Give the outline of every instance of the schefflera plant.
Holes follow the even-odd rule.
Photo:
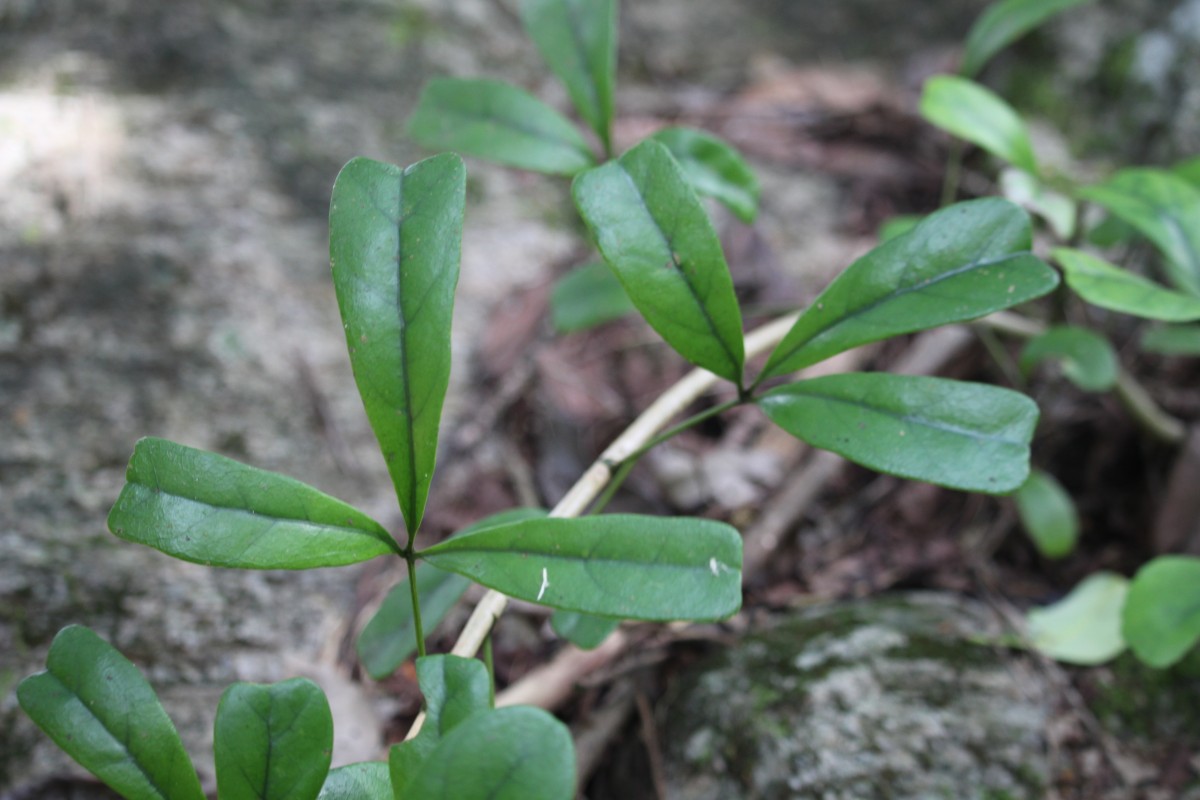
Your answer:
[[[357,385],[396,490],[406,529],[399,539],[359,510],[292,479],[162,439],[139,441],[108,525],[115,535],[188,561],[231,568],[298,569],[349,564],[388,554],[407,564],[411,622],[426,718],[417,736],[391,749],[388,760],[329,769],[333,734],[327,702],[317,686],[301,679],[269,685],[234,684],[220,701],[214,733],[217,783],[223,798],[455,798],[570,798],[574,792],[573,746],[565,725],[537,708],[492,708],[493,681],[483,661],[424,652],[423,571],[444,598],[458,591],[439,577],[451,573],[505,594],[571,613],[572,628],[599,639],[620,620],[722,620],[740,608],[742,543],[736,529],[712,520],[616,515],[571,518],[524,509],[489,518],[432,547],[416,547],[430,484],[450,361],[449,334],[459,260],[466,174],[457,155],[439,155],[405,169],[363,158],[348,163],[335,183],[330,215],[333,276]],[[766,386],[849,348],[996,311],[1049,292],[1057,275],[1030,253],[1030,221],[1015,205],[994,198],[949,207],[854,263],[795,321],[753,381],[748,381],[741,314],[717,236],[680,165],[664,145],[652,139],[574,179],[573,196],[604,257],[647,322],[684,358],[736,386],[736,399],[692,417],[648,442],[652,445],[725,408],[752,402],[793,435],[875,469],[969,491],[1008,493],[1024,482],[1037,408],[1028,398],[1011,390],[935,378],[859,372]],[[17,694],[27,712],[65,751],[128,798],[197,798],[200,785],[172,724],[138,670],[96,635],[76,625],[61,632],[51,647],[46,671],[22,681]]]

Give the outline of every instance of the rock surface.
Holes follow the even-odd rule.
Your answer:
[[[659,734],[665,764],[666,796],[687,800],[812,798],[816,800],[984,800],[1041,798],[1049,781],[1050,767],[1044,736],[1053,700],[1040,675],[1023,657],[969,641],[997,628],[992,613],[973,601],[946,595],[917,593],[826,605],[803,610],[688,669],[658,708]],[[645,788],[618,782],[604,797],[641,798]],[[633,769],[613,773],[637,775]]]

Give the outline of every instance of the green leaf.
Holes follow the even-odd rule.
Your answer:
[[[450,655],[438,655],[417,659],[418,681],[424,697],[425,721],[416,737],[391,748],[389,759],[389,772],[396,797],[424,797],[411,792],[410,787],[422,767],[445,737],[454,729],[471,717],[491,710],[491,679],[484,664],[478,660]]]
[[[180,559],[207,565],[256,569],[300,569],[350,564],[400,550],[383,527],[352,507],[291,478],[249,466],[215,454],[155,438],[144,438],[137,443],[126,474],[126,483],[108,517],[108,527],[117,537],[149,546]]]
[[[804,368],[856,346],[949,323],[972,319],[1042,296],[1058,285],[1057,273],[1028,252],[1032,237],[1028,216],[1014,205],[1001,199],[982,199],[955,205],[930,215],[910,232],[879,246],[846,269],[808,308],[771,355],[757,382]]]
[[[1067,9],[1080,5],[1089,0],[1003,0],[990,5],[973,26],[967,37],[960,73],[968,77],[976,75],[994,55],[1025,34],[1039,26],[1051,17]]]
[[[1056,479],[1052,475],[1041,470],[1033,469],[1027,480],[1017,491],[1014,496],[1022,523],[1040,553],[1046,558],[1055,559],[1064,557],[1074,551],[1079,535],[1079,520],[1073,501]]]
[[[574,201],[596,240],[603,257],[617,275],[635,306],[655,330],[684,358],[740,385],[744,360],[742,321],[731,279],[719,241],[698,198],[687,183],[680,168],[664,145],[649,139],[614,161],[577,176],[573,184]]]
[[[1178,325],[1155,328],[1148,331],[1143,335],[1140,345],[1144,351],[1169,356],[1200,356],[1200,325]]]
[[[407,796],[424,800],[571,800],[575,792],[575,751],[567,727],[543,710],[519,705],[473,716],[451,732],[436,748],[407,787]]]
[[[1088,303],[1107,309],[1140,317],[1171,322],[1200,320],[1200,298],[1180,292],[1170,290],[1086,252],[1067,248],[1058,248],[1053,251],[1053,257],[1063,269],[1067,284]]]
[[[551,618],[551,624],[554,631],[561,637],[582,649],[589,650],[597,647],[614,631],[619,627],[621,620],[612,618],[561,610],[556,610]]]
[[[1199,188],[1200,188],[1200,156],[1195,156],[1176,164],[1171,168],[1171,172],[1178,177]]]
[[[777,387],[757,400],[770,419],[797,438],[878,471],[958,489],[998,494],[1016,490],[1028,477],[1029,444],[1038,418],[1037,405],[1020,393],[991,386],[930,377],[869,373],[832,375]]]
[[[394,800],[393,790],[389,777],[388,764],[384,762],[360,762],[333,769],[329,774],[317,800]]]
[[[1080,197],[1098,204],[1120,219],[1131,225],[1150,240],[1165,254],[1168,277],[1177,288],[1195,295],[1200,295],[1200,189],[1168,171],[1145,168],[1123,169],[1105,183],[1079,190]]]
[[[1131,581],[1122,617],[1122,634],[1136,656],[1151,667],[1165,668],[1180,660],[1200,639],[1200,558],[1189,556],[1163,556],[1154,559],[1142,567]]]
[[[1072,326],[1057,326],[1030,340],[1022,350],[1019,360],[1020,369],[1028,376],[1038,364],[1048,361],[1058,362],[1065,377],[1081,389],[1094,392],[1107,391],[1116,383],[1118,371],[1118,362],[1116,354],[1108,340],[1091,330]]]
[[[878,238],[881,245],[908,233],[917,227],[924,218],[920,215],[896,215],[883,222],[878,231]]]
[[[574,270],[561,278],[555,284],[550,301],[553,323],[557,330],[564,333],[584,330],[622,317],[633,311],[634,307],[620,282],[609,268],[603,262],[594,262]]]
[[[999,96],[990,90],[966,78],[946,75],[932,77],[926,82],[920,103],[920,111],[923,117],[932,124],[979,147],[1002,160],[1035,175],[1039,171],[1027,128],[1018,114]]]
[[[666,146],[678,162],[686,179],[697,193],[716,198],[747,224],[752,223],[757,215],[760,189],[757,177],[736,149],[719,138],[703,131],[684,127],[672,127],[655,133],[653,138]]]
[[[236,683],[225,690],[218,706],[214,728],[214,752],[218,790],[222,800],[310,800],[318,796],[329,772],[333,742],[333,721],[328,701],[320,688],[309,679],[297,678],[270,685]]]
[[[360,661],[373,679],[380,680],[389,675],[417,650],[416,631],[410,589],[406,581],[401,581],[386,596],[379,609],[364,628],[357,641],[357,650]],[[445,572],[425,562],[415,568],[424,631],[432,632],[470,586],[470,581],[457,574]],[[516,508],[491,515],[459,531],[455,536],[466,535],[493,525],[546,516],[544,509]]]
[[[1069,240],[1075,233],[1077,211],[1076,204],[1068,197],[1049,188],[1038,178],[1023,170],[1014,168],[1005,168],[1000,175],[1000,188],[1004,197],[1043,219],[1057,238],[1064,241]]]
[[[616,71],[617,8],[615,0],[523,0],[520,8],[521,18],[526,31],[551,69],[565,85],[574,105],[581,116],[600,138],[606,152],[610,150]]]
[[[511,596],[557,608],[625,619],[662,620],[716,620],[735,614],[741,604],[741,540],[735,528],[710,520],[622,515],[606,515],[576,519],[548,518],[495,527],[471,535],[444,542],[418,554],[438,567],[454,571]]]
[[[512,167],[553,174],[570,176],[593,165],[594,158],[581,134],[570,121],[528,92],[503,82],[489,79],[442,79],[429,80],[408,123],[408,134],[419,143],[432,149],[452,150]]]
[[[129,800],[205,800],[199,781],[175,729],[156,696],[137,668],[116,650],[84,626],[70,626],[57,633],[47,657],[47,670],[24,679],[17,687],[17,699],[26,713],[57,745],[116,792]]]
[[[1048,606],[1031,610],[1027,617],[1028,637],[1033,647],[1048,656],[1062,662],[1083,665],[1098,665],[1113,659],[1125,649],[1126,644],[1121,632],[1121,615],[1129,587],[1126,577],[1107,572],[1098,572],[1085,579],[1060,601]]]
[[[352,159],[342,170],[334,185],[330,213],[330,248],[333,277],[356,383],[394,484],[409,534],[415,533],[421,522],[436,458],[438,430],[450,369],[450,336],[454,294],[458,278],[465,197],[465,168],[457,155],[442,154],[405,168],[361,158]]]

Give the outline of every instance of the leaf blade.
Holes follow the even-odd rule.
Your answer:
[[[760,190],[758,179],[737,150],[719,138],[700,130],[683,127],[673,127],[658,131],[652,137],[666,146],[678,162],[686,178],[696,192],[719,200],[745,223],[751,224],[757,215]]]
[[[420,144],[433,149],[447,149],[512,167],[551,174],[570,176],[593,165],[595,160],[579,131],[562,115],[526,91],[498,80],[441,78],[427,82],[408,124],[409,135]]]
[[[617,619],[561,610],[556,610],[551,618],[552,628],[558,635],[580,648],[586,650],[596,649],[614,631],[619,627],[621,621]]]
[[[1091,330],[1074,326],[1055,326],[1031,340],[1023,347],[1018,363],[1023,372],[1029,375],[1037,364],[1047,361],[1060,362],[1063,375],[1082,390],[1094,392],[1108,391],[1117,381],[1119,367],[1116,354],[1108,340]]]
[[[848,267],[807,309],[770,356],[757,382],[804,368],[852,347],[949,323],[973,319],[1043,295],[1058,285],[1058,274],[1028,252],[1032,235],[1027,215],[1009,202],[995,198],[957,204],[927,217],[912,230],[881,245]]]
[[[455,290],[458,278],[465,196],[465,168],[457,155],[442,154],[405,168],[357,157],[345,166],[335,182],[330,210],[330,250],[332,271],[355,379],[370,422],[383,451],[410,536],[420,525],[436,460],[438,431],[450,369],[450,334]]]
[[[1200,189],[1168,171],[1146,168],[1123,169],[1103,184],[1087,187],[1078,191],[1080,197],[1098,204],[1117,217],[1135,228],[1154,243],[1164,255],[1168,278],[1175,287],[1194,296],[1200,296]]]
[[[131,800],[204,800],[198,778],[174,726],[139,670],[114,648],[84,626],[68,626],[55,637],[47,657],[47,670],[22,680],[16,691],[21,707],[64,751],[115,791]]]
[[[1069,248],[1058,248],[1053,251],[1053,258],[1062,266],[1067,284],[1087,302],[1099,307],[1144,318],[1170,322],[1183,322],[1200,320],[1200,298],[1165,288],[1139,275],[1129,272],[1086,252]]]
[[[920,103],[920,114],[932,124],[981,148],[991,154],[1036,176],[1039,170],[1028,131],[1023,121],[1007,102],[990,90],[966,78],[948,75],[940,75],[929,79],[925,84]]]
[[[417,666],[418,681],[424,698],[425,722],[416,737],[391,748],[388,765],[391,781],[397,797],[425,796],[411,793],[411,784],[447,735],[464,722],[491,709],[491,679],[484,664],[478,660],[450,655],[436,655],[418,659]]]
[[[1122,634],[1137,657],[1153,667],[1165,668],[1181,659],[1200,639],[1200,558],[1189,556],[1161,556],[1145,564],[1131,581],[1122,616]]]
[[[235,683],[225,690],[218,706],[214,728],[214,751],[218,789],[223,800],[311,800],[319,795],[329,773],[333,743],[333,719],[326,697],[319,687],[309,679],[297,678],[270,685]]]
[[[331,770],[322,788],[317,800],[394,800],[394,795],[388,772],[388,765],[384,762],[359,762]]]
[[[575,791],[575,751],[567,727],[544,711],[526,706],[515,706],[474,716],[450,733],[438,746],[408,786],[412,797],[463,800],[571,800]]]
[[[397,551],[399,547],[383,527],[352,507],[291,478],[249,466],[218,455],[148,436],[137,443],[126,474],[126,483],[108,518],[108,528],[119,538],[146,545],[183,560],[201,564],[250,569],[298,569],[349,564]]]
[[[1014,498],[1024,527],[1042,556],[1051,559],[1063,558],[1074,550],[1079,536],[1079,519],[1074,503],[1058,481],[1051,474],[1034,468],[1027,480],[1015,493]]]
[[[580,331],[623,317],[634,310],[634,306],[620,282],[604,262],[593,262],[573,270],[555,283],[551,298],[552,320],[557,331],[565,333]]]
[[[1054,15],[1088,1],[1084,0],[1005,0],[990,5],[972,27],[966,39],[960,73],[968,78],[977,74],[995,54]]]
[[[572,186],[573,197],[603,256],[644,318],[684,358],[740,385],[744,358],[741,314],[720,243],[700,203],[667,148],[655,140],[646,140],[614,161],[576,176]]]
[[[1048,656],[1062,662],[1083,665],[1098,665],[1113,659],[1126,649],[1126,643],[1121,631],[1121,616],[1128,592],[1128,580],[1122,576],[1107,572],[1098,572],[1085,579],[1063,599],[1048,606],[1030,610],[1027,616],[1028,636],[1033,647]]]
[[[1028,476],[1029,443],[1038,417],[1037,406],[1024,395],[997,387],[929,377],[870,373],[850,373],[822,377],[778,387],[767,392],[756,401],[770,419],[784,430],[814,446],[831,451],[878,471],[957,489],[997,494],[1015,490]]]
[[[577,519],[549,518],[500,526],[436,545],[418,554],[436,566],[463,574],[482,584],[515,597],[557,608],[610,617],[647,620],[718,619],[732,615],[741,605],[741,538],[730,526],[708,520],[668,519],[630,515],[605,515]]]
[[[606,152],[611,149],[611,127],[614,111],[614,89],[616,78],[616,4],[614,0],[524,0],[519,9],[524,28],[551,69],[565,85],[576,109],[601,140]]]

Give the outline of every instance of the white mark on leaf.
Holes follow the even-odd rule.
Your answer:
[[[540,601],[549,585],[548,574],[547,568],[543,567],[542,570],[542,582],[537,596],[537,600]]]
[[[715,577],[720,577],[722,572],[734,572],[735,570],[723,563],[718,561],[715,557],[711,557],[709,563],[709,569]]]

